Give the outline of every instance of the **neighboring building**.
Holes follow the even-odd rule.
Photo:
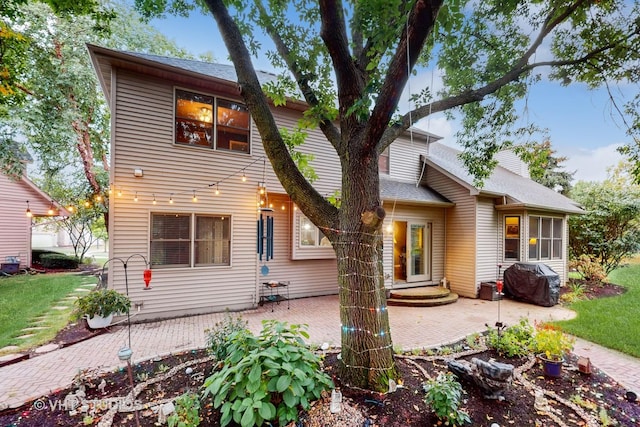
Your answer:
[[[336,260],[332,247],[323,245],[322,233],[291,203],[267,162],[259,135],[239,95],[232,66],[110,50],[89,45],[89,52],[112,113],[111,170],[112,188],[122,196],[110,197],[110,255],[128,261],[128,288],[134,302],[144,302],[139,319],[143,319],[256,307],[265,281],[290,281],[289,296],[295,298],[338,293]],[[479,190],[460,163],[456,151],[436,141],[439,137],[414,129],[395,141],[381,158],[381,194],[387,214],[384,237],[386,282],[388,288],[436,285],[445,279],[453,291],[467,297],[476,297],[481,282],[496,279],[497,265],[531,261],[548,263],[566,281],[568,215],[582,212],[571,200],[500,166]],[[319,178],[314,184],[320,193],[330,195],[340,188],[339,160],[319,131],[310,131],[302,150],[315,156],[312,165]],[[256,254],[259,184],[264,182],[273,212],[261,214],[273,218],[273,260]],[[286,107],[272,108],[279,125],[293,129],[307,105],[290,101]],[[112,261],[108,285],[125,292],[124,267]],[[152,290],[142,291],[143,256],[153,269]],[[510,170],[518,170],[522,165],[510,160]],[[275,76],[259,73],[263,82]]]
[[[54,201],[23,174],[19,179],[14,181],[0,172],[0,192],[2,199],[0,206],[0,261],[4,263],[13,258],[18,258],[21,267],[31,267],[32,221],[34,217],[53,217],[63,215],[68,215],[67,211]],[[27,209],[31,215],[27,216]]]

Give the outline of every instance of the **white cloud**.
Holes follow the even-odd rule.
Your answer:
[[[604,181],[607,177],[607,169],[618,164],[618,162],[625,158],[616,150],[622,144],[610,144],[610,145],[599,147],[592,149],[580,149],[570,151],[566,149],[558,149],[558,156],[567,156],[567,160],[563,164],[566,170],[570,172],[575,171],[574,178],[574,182],[579,181]]]

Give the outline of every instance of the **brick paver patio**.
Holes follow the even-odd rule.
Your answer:
[[[80,343],[0,368],[0,408],[18,406],[29,400],[37,398],[59,388],[67,387],[80,369],[93,368],[111,369],[124,366],[117,356],[118,351],[128,340],[128,329],[122,326],[112,333],[103,334]],[[498,302],[461,298],[456,304],[425,308],[389,307],[391,331],[395,348],[407,349],[432,347],[456,341],[472,333],[484,331],[487,324],[493,326],[498,319]],[[224,312],[141,324],[131,324],[131,344],[134,362],[186,349],[202,348],[205,344],[205,330],[225,318]],[[304,323],[309,325],[310,342],[317,344],[325,343],[340,345],[340,325],[337,295],[291,300],[289,310],[286,303],[274,306],[274,312],[270,305],[239,313],[255,333],[261,330],[261,320],[276,319],[292,323]],[[630,389],[640,392],[640,360],[606,349],[579,339],[574,352],[589,357],[595,365]],[[507,325],[515,324],[522,316],[534,321],[569,319],[574,316],[574,312],[559,306],[547,308],[505,300],[500,302],[500,320]]]

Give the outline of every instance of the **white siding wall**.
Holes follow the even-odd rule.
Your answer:
[[[475,223],[476,213],[476,204],[475,197],[469,194],[469,190],[455,183],[449,178],[432,168],[427,167],[426,174],[428,185],[457,205],[447,209],[446,218],[446,243],[445,275],[450,283],[452,290],[462,296],[476,298],[476,227]]]
[[[423,136],[415,136],[413,141],[408,137],[403,135],[390,145],[390,165],[388,177],[395,180],[416,183],[420,178],[420,174],[422,170],[422,163],[420,160],[420,155],[425,155],[427,150],[426,143],[422,141]]]

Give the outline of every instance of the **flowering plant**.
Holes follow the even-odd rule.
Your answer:
[[[534,338],[534,346],[538,353],[544,353],[547,359],[561,361],[564,354],[570,352],[573,348],[575,342],[575,338],[564,333],[560,327],[547,323],[535,323],[536,332]]]

